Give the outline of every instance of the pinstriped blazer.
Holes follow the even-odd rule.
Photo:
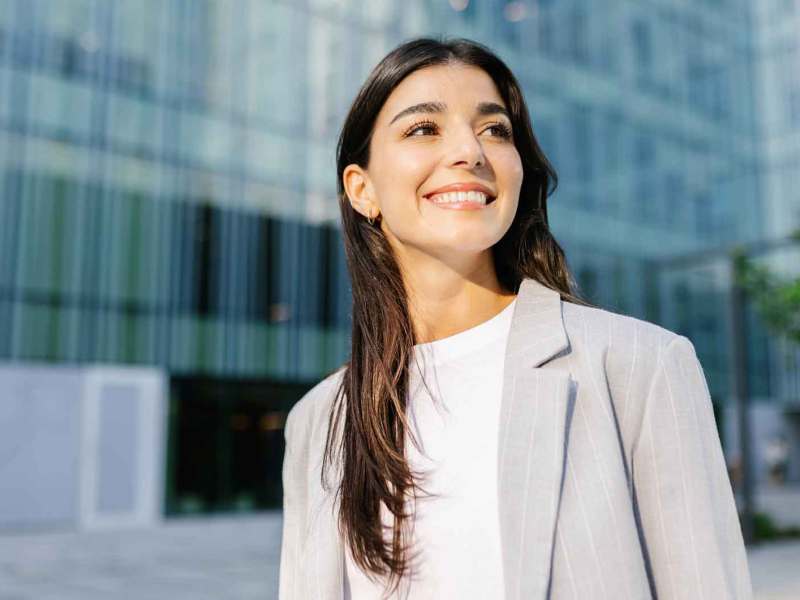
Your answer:
[[[692,343],[686,338],[650,322],[600,309],[563,302],[558,293],[532,279],[525,279],[519,290],[506,351],[498,440],[498,496],[504,587],[496,596],[507,600],[552,599],[750,599],[752,590],[741,529],[713,415],[706,379]],[[332,397],[343,371],[339,370],[315,386],[290,410],[285,429],[287,447],[283,465],[284,509],[279,585],[281,600],[344,600],[344,549],[336,528],[336,504],[320,483],[322,455]],[[335,488],[340,469],[335,465],[327,479]]]

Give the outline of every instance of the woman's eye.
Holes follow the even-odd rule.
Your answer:
[[[429,122],[421,123],[416,124],[410,129],[406,132],[405,136],[412,136],[416,131],[423,130],[435,130],[437,126],[433,123]]]
[[[496,137],[506,138],[506,139],[511,137],[511,129],[504,124],[500,123],[491,126],[486,129],[491,130],[492,129],[497,130]]]

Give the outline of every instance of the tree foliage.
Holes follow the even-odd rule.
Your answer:
[[[765,266],[757,264],[748,255],[745,249],[741,246],[733,250],[734,276],[737,282],[753,301],[765,325],[777,335],[784,336],[796,343],[800,343],[800,277],[788,278],[780,277]],[[800,243],[800,228],[790,237]]]

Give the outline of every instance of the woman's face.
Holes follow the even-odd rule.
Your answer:
[[[465,254],[479,254],[491,248],[509,229],[517,209],[523,176],[522,163],[514,143],[507,108],[489,75],[479,68],[456,63],[423,68],[406,77],[391,93],[377,117],[370,146],[370,163],[362,177],[352,177],[349,172],[361,172],[357,165],[349,165],[344,174],[345,186],[354,208],[367,216],[381,214],[381,228],[393,246],[409,251],[413,249],[442,258],[466,258]],[[459,197],[429,194],[452,184],[480,184],[493,196],[485,206],[473,204],[474,195],[465,203],[442,202]]]

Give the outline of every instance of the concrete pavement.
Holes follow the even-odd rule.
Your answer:
[[[281,518],[279,513],[254,516],[167,520],[163,526],[145,530],[96,532],[32,533],[0,536],[0,600],[268,600],[277,598],[277,591]]]
[[[800,540],[790,541],[772,542],[748,549],[748,557],[756,600],[800,600]]]

